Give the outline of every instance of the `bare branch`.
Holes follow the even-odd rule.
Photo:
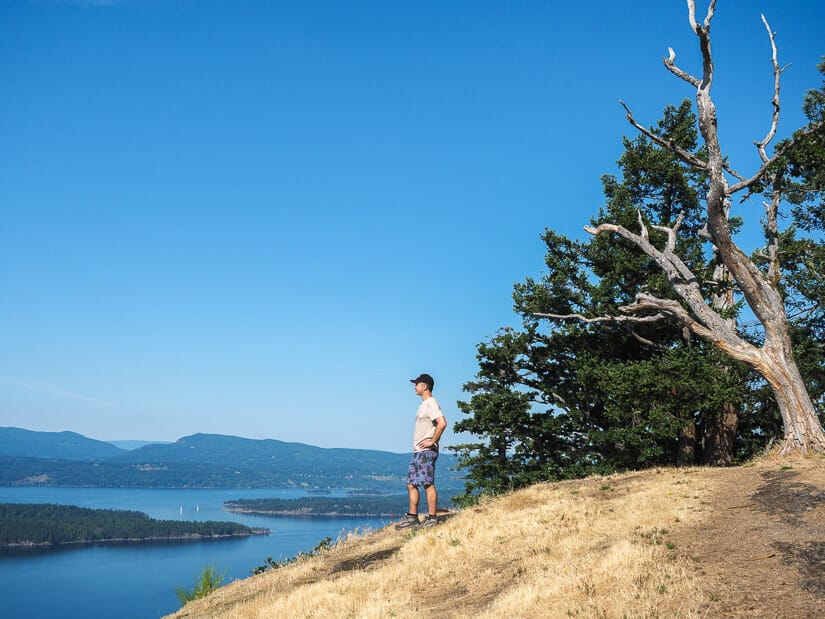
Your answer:
[[[698,34],[698,29],[701,28],[696,21],[695,16],[695,4],[694,0],[687,0],[689,11],[689,18],[692,29]],[[709,5],[708,11],[703,25],[705,30],[709,28],[715,8],[716,0],[712,0]]]
[[[675,234],[681,224],[682,217],[678,217],[676,227],[672,229],[662,226],[658,227],[669,235],[668,244],[664,251],[657,249],[644,234],[636,234],[621,226],[604,222],[595,228],[588,226],[584,227],[585,231],[595,236],[604,232],[611,232],[619,235],[634,244],[657,263],[665,272],[673,285],[677,279],[686,282],[696,281],[695,276],[679,257],[672,251],[675,246]]]
[[[819,309],[821,304],[818,302],[816,302],[807,307],[802,308],[798,311],[793,313],[789,312],[788,315],[789,320],[793,321],[801,317],[807,317],[815,311]]]
[[[704,23],[705,29],[709,29],[711,20],[713,16],[715,8],[716,0],[711,0],[706,17]]]
[[[692,0],[688,0],[687,2],[689,13],[689,19],[690,25],[693,31],[696,32],[698,25],[695,18],[695,2]]]
[[[632,329],[630,329],[630,335],[637,341],[644,345],[652,348],[658,351],[663,352],[669,349],[668,347],[662,344],[653,341],[648,339],[641,336]]]
[[[771,165],[783,156],[800,142],[809,136],[825,129],[825,121],[821,121],[811,125],[804,129],[800,130],[791,138],[784,142],[781,149],[778,149],[771,158],[764,162],[760,169],[751,177],[725,189],[725,194],[729,196],[749,187],[762,179],[767,172]]]
[[[687,0],[689,12],[689,19],[691,27],[694,32],[699,38],[703,61],[703,77],[697,88],[700,91],[704,90],[709,91],[712,82],[714,71],[712,57],[710,51],[710,24],[714,13],[715,5],[715,0],[711,0],[703,25],[698,24],[695,17],[695,4],[694,0]]]
[[[689,13],[689,22],[692,30],[695,32],[697,31],[698,25],[695,18],[695,2],[692,0],[687,0],[687,2]]]
[[[666,68],[679,78],[698,88],[700,80],[676,66],[674,62],[676,57],[675,51],[669,47],[668,49],[669,55],[667,58],[663,58],[663,62]]]
[[[774,77],[774,92],[772,100],[772,104],[773,110],[771,126],[767,134],[763,140],[753,142],[757,146],[758,152],[764,164],[769,159],[765,151],[765,148],[775,136],[779,118],[780,110],[780,77],[782,70],[779,66],[777,59],[777,49],[775,40],[776,33],[772,31],[763,13],[761,17],[768,32],[772,50],[772,61]]]
[[[729,173],[732,176],[741,181],[745,180],[743,176],[730,167],[729,163],[726,161],[723,166],[725,171]]]
[[[566,408],[567,408],[567,402],[559,395],[555,392],[552,392],[551,395],[556,401]]]
[[[619,226],[612,224],[607,223],[603,223],[596,227],[588,226],[584,226],[584,230],[590,234],[595,236],[605,231],[614,233],[619,232]]]
[[[711,342],[720,340],[719,336],[713,331],[698,321],[678,302],[674,300],[663,299],[642,293],[637,294],[635,302],[631,305],[619,307],[620,310],[629,313],[654,310],[658,312],[664,312],[675,318],[684,326],[688,328],[699,336]]]
[[[675,238],[682,221],[680,217],[673,228],[661,227],[669,236],[668,246],[661,251],[647,240],[619,225],[604,223],[594,228],[589,226],[584,229],[594,235],[609,232],[617,234],[635,245],[656,262],[663,271],[677,295],[683,300],[687,307],[676,301],[662,299],[643,293],[637,294],[635,304],[618,308],[624,313],[633,314],[646,310],[651,310],[673,316],[685,327],[700,337],[718,346],[740,360],[752,360],[754,348],[746,342],[736,333],[734,321],[723,318],[721,314],[707,304],[705,300],[697,278],[689,268],[671,248],[675,243]]]
[[[782,197],[783,170],[779,169],[773,177],[772,198],[770,203],[763,203],[766,210],[766,220],[765,231],[767,243],[767,251],[769,260],[768,267],[768,278],[776,287],[781,279],[781,272],[779,260],[779,248],[778,215],[779,207]]]
[[[637,210],[637,220],[640,227],[641,234],[641,238],[648,242],[649,239],[649,234],[646,226],[643,219],[641,209]]]
[[[539,313],[533,313],[533,316],[561,320],[575,320],[579,322],[590,324],[594,323],[609,322],[625,323],[623,322],[642,323],[655,322],[665,317],[663,314],[659,314],[642,316],[630,316],[622,315],[614,316],[610,315],[606,316],[592,317],[589,318],[579,313],[565,314]]]
[[[670,227],[655,225],[651,227],[659,231],[664,232],[668,235],[668,240],[665,252],[667,253],[675,251],[675,243],[679,228],[680,228],[684,218],[684,211],[681,210],[673,227]]]
[[[627,119],[630,123],[633,126],[656,144],[670,151],[686,163],[700,170],[708,171],[708,164],[704,161],[690,152],[683,149],[672,140],[666,140],[655,134],[638,123],[633,116],[632,112],[628,106],[621,100],[619,102],[625,110]]]

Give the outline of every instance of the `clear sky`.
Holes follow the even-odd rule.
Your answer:
[[[694,94],[660,64],[671,45],[682,68],[698,73],[699,57],[683,0],[551,2],[140,0],[4,0],[0,13],[0,425],[50,431],[71,430],[99,439],[173,440],[198,431],[302,442],[320,446],[408,451],[417,399],[408,380],[424,370],[436,378],[435,394],[450,421],[457,421],[461,386],[476,373],[475,345],[506,325],[518,325],[511,300],[512,284],[542,272],[544,227],[575,237],[602,203],[600,175],[614,172],[623,135],[635,135],[617,101],[622,98],[642,124],[654,124],[664,106]],[[715,89],[723,145],[741,172],[755,169],[755,140],[768,131],[772,88],[769,43],[760,12],[776,31],[783,74],[781,137],[800,126],[802,93],[822,83],[815,66],[825,52],[825,3],[806,0],[719,0],[712,30],[717,66]],[[738,213],[758,220],[758,207]],[[447,444],[462,440],[448,431]]]

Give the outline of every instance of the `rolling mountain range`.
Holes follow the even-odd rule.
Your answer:
[[[0,456],[13,456],[51,458],[71,460],[94,460],[111,458],[125,451],[109,443],[92,439],[70,431],[58,432],[38,432],[12,427],[0,428]]]
[[[360,489],[368,493],[403,490],[409,455],[375,450],[330,449],[269,439],[259,440],[223,435],[195,434],[167,444],[149,444],[130,451],[71,432],[37,432],[16,428],[0,428],[0,485],[9,486],[162,487],[287,487]],[[441,454],[439,465],[439,486],[448,491],[461,489],[462,483],[454,471],[456,460],[452,454]]]

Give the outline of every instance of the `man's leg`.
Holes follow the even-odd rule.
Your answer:
[[[419,491],[417,486],[408,483],[407,486],[409,497],[409,507],[408,514],[418,514],[419,496]],[[428,496],[428,502],[429,500],[429,493]]]
[[[428,508],[428,513],[430,516],[434,516],[437,514],[437,510],[438,494],[434,483],[425,487],[425,490]]]
[[[417,486],[412,483],[408,483],[407,486],[409,497],[409,508],[408,512],[405,516],[399,523],[395,525],[395,529],[399,530],[414,526],[418,526],[419,522],[418,515],[419,491]]]

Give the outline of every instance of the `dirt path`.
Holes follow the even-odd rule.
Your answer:
[[[718,485],[718,494],[707,504],[708,518],[703,526],[673,532],[671,539],[680,558],[687,558],[695,568],[695,574],[705,585],[709,600],[702,609],[707,617],[812,618],[825,617],[825,466],[821,463],[802,460],[782,465],[767,462],[752,466],[707,471]]]

